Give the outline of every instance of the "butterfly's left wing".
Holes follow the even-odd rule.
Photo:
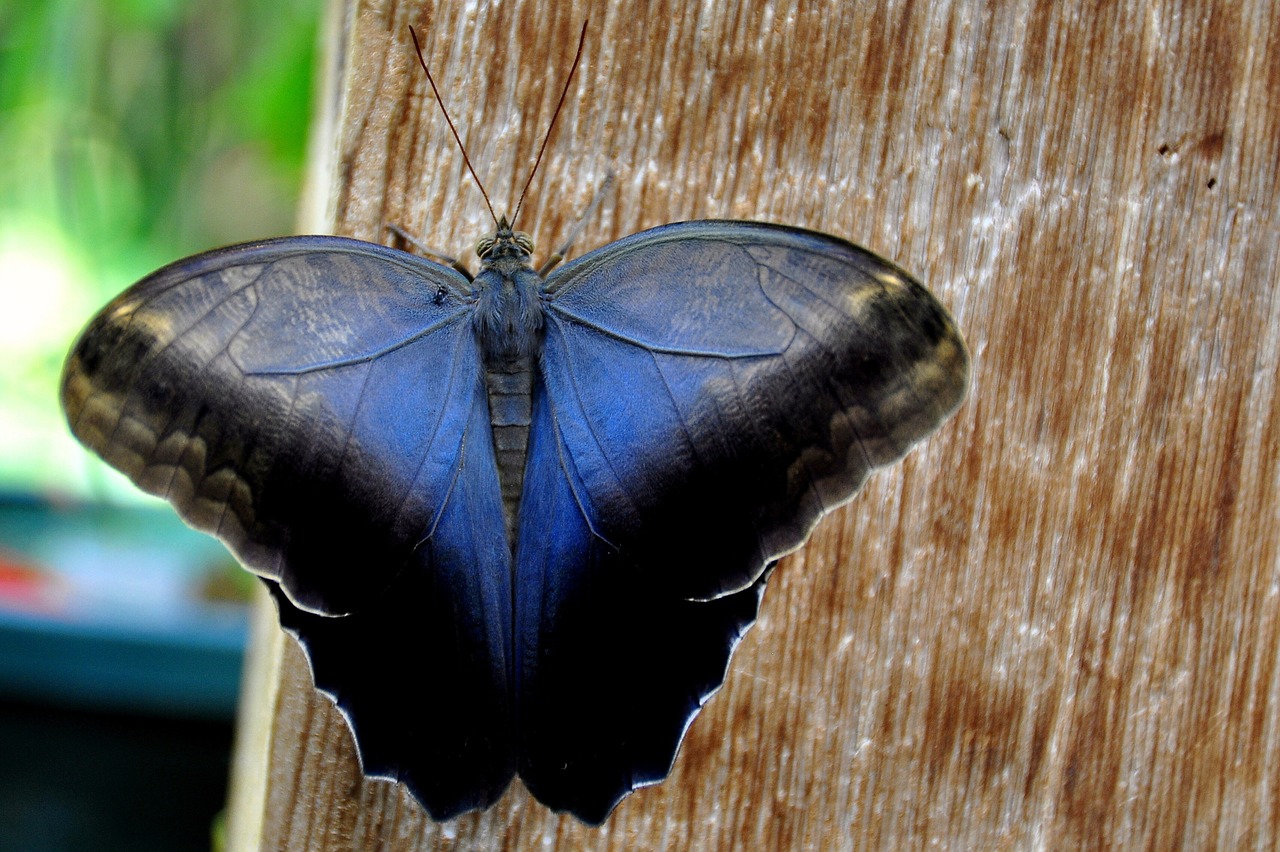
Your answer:
[[[654,229],[597,249],[548,279],[547,325],[517,554],[517,711],[521,776],[540,799],[590,820],[602,819],[625,793],[666,776],[685,726],[722,679],[732,647],[754,617],[768,564],[799,545],[822,514],[849,500],[872,468],[892,462],[940,424],[959,403],[967,387],[968,359],[962,338],[947,313],[922,286],[897,267],[840,239],[796,229],[742,222],[690,222]]]
[[[330,693],[351,722],[366,773],[405,780],[432,813],[441,818],[494,802],[514,774],[510,713],[510,552],[506,542],[479,350],[471,325],[471,285],[456,271],[390,248],[342,238],[311,236],[240,245],[188,258],[156,272],[118,297],[88,324],[69,356],[63,376],[62,402],[75,436],[143,488],[168,500],[191,525],[220,537],[273,590],[282,623],[306,648],[318,687]]]

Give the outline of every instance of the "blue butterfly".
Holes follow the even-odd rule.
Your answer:
[[[306,648],[318,687],[331,694],[353,727],[365,774],[400,780],[438,820],[490,805],[517,773],[538,800],[596,824],[630,791],[667,776],[684,730],[724,677],[731,651],[754,618],[769,568],[779,556],[800,546],[820,516],[850,499],[870,470],[898,459],[953,412],[967,390],[968,358],[961,334],[939,303],[903,270],[837,237],[751,222],[699,221],[661,226],[597,249],[542,278],[529,265],[531,242],[504,222],[479,248],[483,268],[472,280],[453,268],[383,246],[331,236],[294,237],[236,246],[185,259],[154,273],[111,302],[85,329],[66,362],[61,399],[75,435],[144,490],[168,499],[191,525],[219,536],[272,590],[282,623]]]

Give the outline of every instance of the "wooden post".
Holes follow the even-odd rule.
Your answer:
[[[238,849],[492,848],[548,842],[567,848],[902,848],[1271,846],[1280,812],[1280,413],[1276,376],[1280,350],[1280,16],[1271,0],[1068,2],[669,3],[448,3],[383,1],[341,5],[331,35],[341,82],[324,98],[317,156],[325,229],[381,242],[385,223],[398,223],[439,249],[461,253],[491,226],[413,56],[407,26],[413,23],[469,150],[499,210],[511,208],[545,130],[583,19],[591,18],[585,57],[521,220],[545,250],[555,245],[612,168],[618,186],[577,244],[579,252],[658,223],[701,217],[759,218],[829,231],[869,246],[918,274],[953,310],[973,349],[971,399],[940,433],[819,526],[807,548],[782,562],[770,583],[759,622],[736,653],[727,683],[692,726],[669,781],[628,798],[599,830],[547,811],[515,784],[495,808],[438,826],[396,785],[361,778],[349,732],[329,701],[313,691],[301,651],[268,624],[243,716],[231,826]],[[401,686],[411,694],[425,674],[408,665]]]

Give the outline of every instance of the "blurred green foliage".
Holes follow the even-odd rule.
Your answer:
[[[58,409],[56,386],[62,360],[76,332],[109,298],[161,264],[216,245],[291,232],[308,127],[320,3],[315,0],[232,0],[211,4],[174,0],[0,0],[0,488],[77,493],[113,488],[110,474],[95,466],[69,437]]]

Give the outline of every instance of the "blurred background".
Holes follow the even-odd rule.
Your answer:
[[[214,540],[189,530],[162,504],[145,498],[71,440],[58,405],[57,384],[63,358],[80,327],[115,294],[162,264],[217,245],[291,232],[302,172],[320,4],[317,0],[200,4],[177,0],[0,0],[0,851],[208,849],[225,798],[236,696],[247,623],[245,603],[253,581]]]

